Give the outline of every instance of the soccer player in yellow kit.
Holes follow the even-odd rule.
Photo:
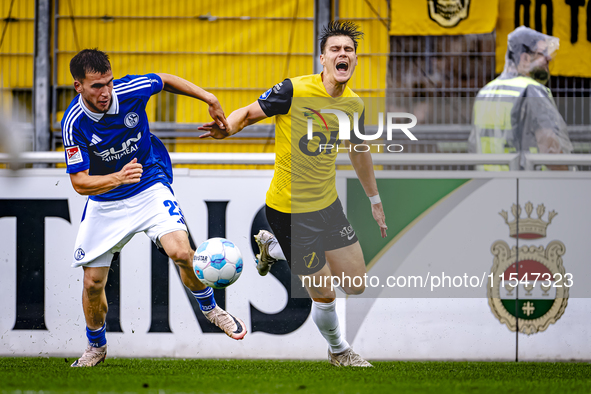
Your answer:
[[[365,191],[371,202],[373,216],[379,226],[382,237],[386,237],[385,215],[379,196],[370,152],[354,147],[365,142],[358,135],[363,135],[364,103],[347,85],[357,65],[357,41],[363,34],[353,22],[333,21],[324,29],[320,39],[322,73],[287,79],[262,94],[257,101],[232,113],[227,119],[229,127],[221,130],[213,121],[200,128],[207,131],[200,137],[222,139],[237,133],[247,126],[276,115],[276,155],[274,176],[266,197],[266,217],[274,233],[263,230],[256,236],[261,252],[257,257],[257,269],[261,275],[266,275],[274,262],[281,259],[287,260],[293,273],[302,276],[321,277],[337,276],[362,277],[367,273],[361,247],[353,229],[344,214],[335,186],[335,163],[339,142],[338,138],[339,118],[321,111],[319,107],[337,109],[345,113],[353,120],[353,112],[359,113],[359,133],[351,133],[348,148],[351,162]],[[370,367],[369,363],[354,352],[340,332],[338,319],[335,309],[336,295],[329,282],[303,280],[312,301],[312,318],[329,345],[329,359],[332,365]],[[347,294],[361,294],[365,289],[365,282],[359,286],[343,281],[342,288]],[[314,122],[318,123],[311,139],[308,129]]]

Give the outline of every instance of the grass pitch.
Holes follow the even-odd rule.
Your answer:
[[[591,393],[591,363],[527,363],[489,362],[374,362],[374,368],[335,368],[327,362],[293,361],[235,360],[126,359],[107,359],[106,363],[94,368],[69,368],[74,358],[0,358],[0,393],[62,392],[111,393],[140,393],[153,394],[176,393],[319,393],[323,394],[338,393],[522,393]]]

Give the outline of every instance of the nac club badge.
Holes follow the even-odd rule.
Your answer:
[[[448,28],[454,27],[463,20],[468,17],[469,11],[470,0],[428,0],[428,5],[429,17],[438,24],[443,27]]]

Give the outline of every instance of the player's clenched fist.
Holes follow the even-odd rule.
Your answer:
[[[130,184],[137,183],[140,181],[143,171],[142,165],[137,162],[137,158],[134,158],[131,162],[127,163],[118,174],[121,184]]]

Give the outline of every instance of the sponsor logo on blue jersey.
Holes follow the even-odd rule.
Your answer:
[[[93,134],[91,138],[91,142],[89,146],[92,146],[98,144],[98,143],[102,142],[102,139],[95,134]]]
[[[111,148],[100,152],[94,151],[94,154],[102,158],[102,160],[108,162],[112,160],[117,160],[129,154],[134,152],[138,150],[137,143],[141,140],[142,135],[140,131],[135,138],[133,137],[122,143],[121,149],[117,150],[115,148]]]

